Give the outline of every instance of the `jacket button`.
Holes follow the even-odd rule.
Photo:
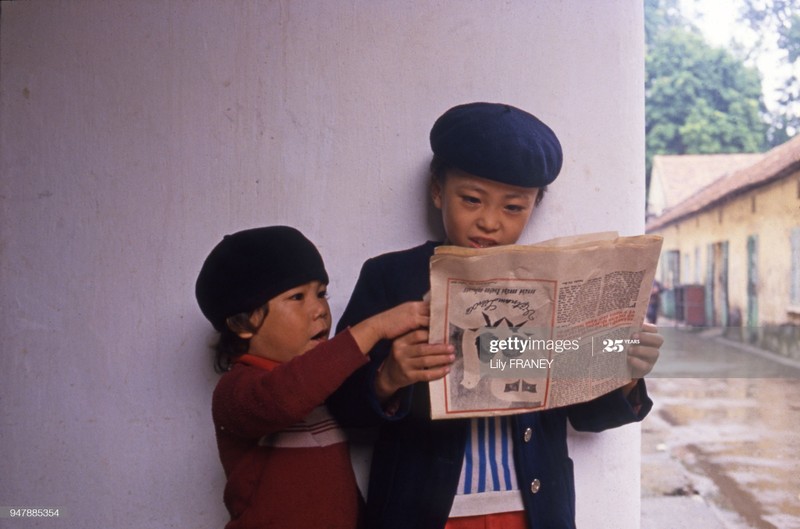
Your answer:
[[[535,494],[539,491],[541,487],[541,483],[538,479],[534,479],[531,483],[530,489],[533,494]]]
[[[529,426],[524,432],[523,439],[525,443],[529,443],[532,438],[532,430]]]

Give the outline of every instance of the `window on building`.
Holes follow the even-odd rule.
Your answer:
[[[699,246],[695,248],[695,256],[694,279],[694,284],[701,284],[702,273],[701,266],[701,251]]]
[[[791,259],[790,272],[791,276],[790,281],[790,301],[793,306],[800,306],[800,227],[794,227],[791,233]]]
[[[680,252],[677,250],[670,250],[665,253],[663,257],[665,266],[664,286],[667,288],[673,288],[680,284]]]
[[[688,273],[691,269],[690,264],[690,256],[689,252],[686,252],[683,256],[683,263],[682,270],[684,270],[684,275],[686,276],[684,279],[684,283],[688,283],[689,278],[688,277]]]
[[[759,321],[758,316],[758,235],[754,234],[747,237],[747,306],[746,323],[748,327],[756,327]]]

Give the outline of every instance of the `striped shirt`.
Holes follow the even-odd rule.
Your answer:
[[[471,418],[470,430],[456,496],[450,517],[517,511],[524,509],[515,474],[512,425],[510,417]]]

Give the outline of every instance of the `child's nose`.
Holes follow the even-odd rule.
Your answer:
[[[325,317],[328,312],[328,304],[326,299],[322,298],[317,298],[311,308],[312,317],[317,318]]]
[[[485,209],[482,213],[478,219],[477,226],[484,231],[489,232],[493,232],[499,230],[500,224],[499,215],[494,211],[489,209]]]

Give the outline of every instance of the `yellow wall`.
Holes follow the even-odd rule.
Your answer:
[[[790,310],[791,233],[793,228],[800,227],[800,171],[787,177],[734,198],[719,206],[653,232],[664,236],[663,255],[672,250],[680,251],[680,284],[705,284],[709,244],[728,241],[728,305],[730,310],[740,309],[744,323],[747,317],[747,238],[752,235],[758,235],[757,271],[758,275],[758,325],[796,322],[799,315]],[[661,265],[657,277],[664,278],[665,268]],[[696,251],[699,247],[699,263]]]

